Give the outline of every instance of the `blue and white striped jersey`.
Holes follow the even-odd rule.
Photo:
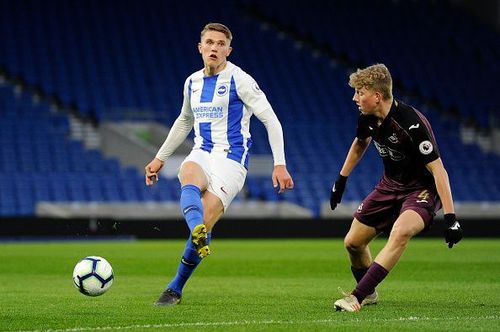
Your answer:
[[[267,110],[273,110],[266,97],[252,77],[234,64],[227,62],[226,68],[217,75],[205,77],[202,69],[187,77],[184,87],[184,99],[181,114],[192,119],[195,136],[193,149],[200,149],[210,152],[219,152],[226,153],[227,157],[247,167],[248,163],[248,151],[252,144],[251,136],[249,130],[250,118],[253,114],[258,115]]]

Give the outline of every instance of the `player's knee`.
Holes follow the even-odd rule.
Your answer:
[[[407,244],[411,238],[413,234],[412,233],[409,229],[405,229],[404,227],[399,227],[395,226],[391,231],[390,236],[390,242],[391,242],[396,245],[402,247],[406,247]]]
[[[192,162],[186,162],[181,168],[179,172],[178,177],[182,185],[191,184],[198,186],[200,188],[204,188],[206,185],[206,177],[201,167],[196,164]]]
[[[362,251],[367,246],[354,238],[349,236],[346,236],[344,240],[344,245],[347,251],[351,253],[356,253]]]
[[[181,183],[192,183],[196,177],[195,175],[196,175],[195,171],[192,169],[181,169],[183,170],[179,171],[178,177]]]

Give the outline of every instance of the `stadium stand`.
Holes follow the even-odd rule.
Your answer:
[[[121,168],[117,160],[104,158],[99,150],[86,150],[81,142],[69,139],[69,123],[65,114],[51,112],[49,104],[42,101],[35,102],[32,95],[24,91],[15,92],[14,87],[0,86],[0,106],[2,110],[2,119],[0,123],[0,139],[2,143],[0,149],[0,216],[34,216],[36,202],[54,201],[61,202],[102,202],[131,201],[135,202],[173,200],[178,198],[177,181],[169,180],[168,185],[159,187],[154,191],[144,188],[142,176],[136,169]]]
[[[489,94],[499,74],[499,35],[454,12],[447,4],[430,1],[408,2],[350,1],[294,3],[293,9],[286,1],[248,1],[222,1],[223,9],[208,20],[227,22],[235,34],[231,59],[254,76],[268,96],[283,124],[289,169],[295,177],[296,189],[281,196],[276,196],[268,177],[248,177],[245,191],[239,199],[263,201],[287,201],[310,209],[315,217],[320,215],[321,203],[327,200],[331,187],[352,139],[357,115],[351,99],[352,93],[346,82],[349,74],[355,67],[378,62],[385,62],[393,72],[397,84],[396,95],[419,108],[431,121],[451,179],[455,200],[466,202],[500,202],[500,183],[496,173],[500,168],[500,157],[484,152],[475,144],[463,144],[460,139],[460,123],[466,119],[486,128],[499,108]],[[187,3],[171,1],[0,1],[0,33],[5,49],[0,54],[0,66],[8,78],[23,83],[75,110],[80,117],[99,123],[106,121],[152,120],[169,126],[177,116],[181,101],[181,88],[185,77],[200,67],[201,61],[195,47],[202,25],[207,23],[211,5],[203,2]],[[116,160],[104,158],[99,150],[86,150],[81,142],[69,139],[69,123],[64,113],[56,113],[46,100],[37,101],[29,89],[20,90],[7,81],[0,89],[1,121],[0,216],[33,216],[37,202],[152,202],[178,200],[178,182],[173,180],[152,190],[145,187],[138,170],[125,168]],[[375,149],[371,149],[353,174],[344,197],[345,202],[358,201],[374,186],[382,169]],[[266,132],[258,121],[253,121],[253,154],[269,154]],[[354,23],[368,20],[376,5],[384,9],[369,31]]]
[[[484,127],[488,127],[499,106],[498,102],[489,97],[500,71],[498,59],[500,52],[500,37],[497,32],[472,20],[451,6],[445,1],[430,1],[394,2],[381,0],[369,1],[326,1],[302,2],[295,5],[293,10],[284,10],[288,2],[283,0],[269,2],[259,1],[248,1],[253,14],[292,31],[297,35],[325,48],[352,64],[364,65],[382,61],[389,66],[394,76],[406,91],[419,94],[424,100],[433,101],[448,110],[455,110],[462,117],[473,121]],[[353,22],[369,22],[370,29],[366,29],[366,24],[353,24]],[[377,18],[373,19],[373,14],[377,12]]]

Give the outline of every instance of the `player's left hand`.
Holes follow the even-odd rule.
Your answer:
[[[272,175],[273,187],[276,188],[279,186],[279,189],[278,193],[282,193],[287,189],[293,189],[294,185],[294,182],[285,165],[275,165],[274,168]]]
[[[446,227],[447,227],[445,231],[445,241],[448,245],[449,248],[452,248],[454,244],[457,244],[463,237],[463,233],[459,223],[456,218],[456,214],[450,213],[444,215],[445,223]]]

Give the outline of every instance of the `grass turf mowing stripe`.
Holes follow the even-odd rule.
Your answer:
[[[378,289],[381,299],[379,305],[365,308],[359,313],[335,313],[331,304],[338,298],[337,285],[349,289],[354,285],[342,239],[218,240],[213,244],[214,254],[196,270],[185,290],[182,304],[170,309],[153,307],[153,303],[176,271],[186,241],[176,240],[117,242],[10,243],[0,244],[0,331],[151,331],[166,330],[189,331],[194,330],[244,332],[269,330],[279,332],[293,330],[316,331],[329,331],[338,327],[344,331],[375,330],[384,332],[389,330],[498,331],[500,306],[500,241],[496,239],[468,239],[452,250],[447,248],[443,239],[417,239],[411,242],[402,260]],[[110,291],[101,297],[91,298],[81,295],[74,286],[71,279],[72,270],[78,260],[89,254],[98,254],[109,260],[115,270],[117,279]],[[385,240],[375,240],[371,247],[375,254],[385,244]]]
[[[349,320],[344,320],[340,321],[335,319],[311,320],[292,320],[288,321],[270,320],[264,320],[260,321],[252,320],[235,321],[227,322],[202,322],[188,323],[154,324],[119,326],[89,327],[80,327],[64,329],[26,330],[8,331],[11,332],[69,332],[92,331],[119,330],[144,329],[178,328],[181,327],[213,327],[234,326],[257,325],[290,325],[313,324],[329,324],[331,323],[340,324],[361,322],[368,323],[393,322],[416,321],[451,321],[496,320],[500,320],[500,316],[494,316],[464,317],[422,317],[414,316],[394,318],[383,318],[361,319],[357,318]]]

